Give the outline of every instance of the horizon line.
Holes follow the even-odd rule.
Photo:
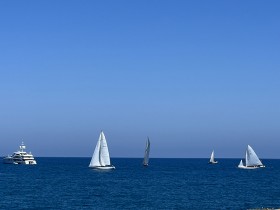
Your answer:
[[[210,159],[207,157],[151,157],[148,159]],[[74,156],[37,156],[34,158],[89,158],[89,159],[93,157]],[[117,159],[143,159],[143,157],[112,157],[110,158]],[[246,158],[234,157],[223,157],[219,158],[214,158],[217,159],[244,159]],[[272,159],[279,160],[280,158],[260,158],[261,160]],[[6,156],[1,156],[4,157]]]

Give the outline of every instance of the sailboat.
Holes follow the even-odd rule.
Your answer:
[[[89,165],[90,168],[99,169],[103,169],[107,170],[111,169],[115,169],[115,168],[110,162],[110,157],[106,139],[104,134],[102,130],[101,132],[95,148],[91,161]]]
[[[214,158],[214,150],[213,150],[210,157],[209,164],[217,164],[218,162],[219,161],[215,161]]]
[[[149,137],[146,142],[145,152],[144,157],[143,164],[144,166],[148,166],[149,160],[150,146],[150,142]]]
[[[245,164],[244,166],[242,159],[240,162],[238,166],[238,168],[247,169],[253,169],[265,167],[260,160],[255,152],[250,145],[248,145],[245,156]]]

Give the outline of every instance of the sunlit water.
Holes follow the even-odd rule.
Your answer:
[[[267,168],[252,170],[244,170],[236,168],[240,160],[234,159],[218,159],[219,164],[213,165],[207,165],[208,159],[150,159],[150,166],[145,168],[141,165],[142,159],[113,158],[112,163],[116,166],[116,170],[110,171],[98,171],[87,168],[91,158],[37,158],[38,165],[10,165],[0,164],[0,209],[7,209],[240,209],[265,208],[280,208],[280,160],[262,160]]]

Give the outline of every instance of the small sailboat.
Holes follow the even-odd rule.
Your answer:
[[[150,142],[149,137],[146,142],[145,152],[144,157],[143,164],[144,166],[148,166],[149,160],[150,146]]]
[[[218,162],[219,161],[215,161],[214,156],[214,150],[213,150],[210,157],[209,164],[217,164]]]
[[[106,139],[104,134],[102,130],[101,132],[95,148],[91,161],[89,165],[90,168],[99,169],[103,169],[107,170],[111,169],[115,169],[115,168],[110,162],[110,157]]]
[[[242,159],[240,162],[238,166],[238,168],[245,169],[253,169],[265,167],[260,160],[255,152],[250,145],[248,145],[245,156],[245,164],[244,166]]]

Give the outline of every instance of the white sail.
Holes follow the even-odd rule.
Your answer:
[[[261,166],[263,165],[254,151],[250,145],[248,145],[246,152],[246,166]]]
[[[110,159],[107,143],[105,136],[103,132],[101,132],[100,137],[100,162],[101,166],[104,166],[111,165],[110,163]]]
[[[213,150],[210,157],[210,161],[208,162],[215,162],[214,159],[214,150]]]
[[[243,163],[242,158],[238,166],[239,167],[243,167],[244,166]]]
[[[219,161],[215,161],[214,156],[214,150],[213,150],[210,157],[209,163],[212,164],[217,164],[218,162]]]
[[[89,165],[89,167],[92,167],[101,166],[100,161],[100,147],[101,135],[100,133],[99,140],[97,142],[93,155],[91,161]]]
[[[146,165],[147,167],[149,160],[150,146],[150,142],[148,137],[146,144],[145,152],[144,156],[143,165]]]

